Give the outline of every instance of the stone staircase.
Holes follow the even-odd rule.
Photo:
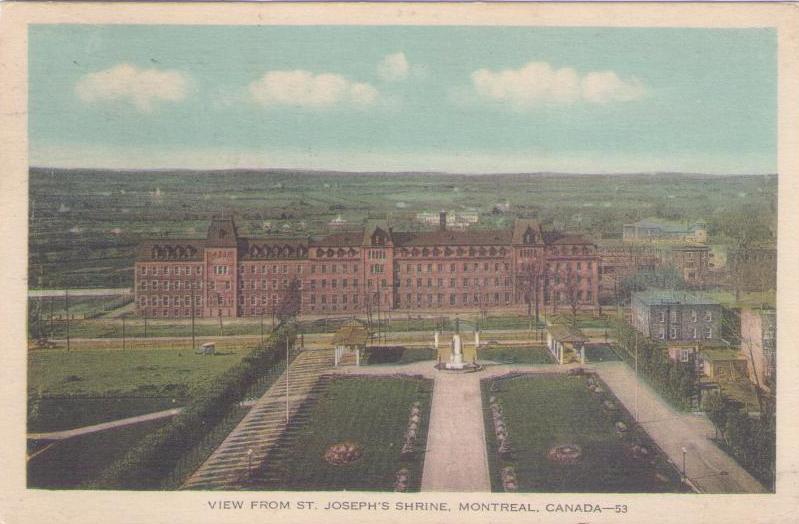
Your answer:
[[[268,457],[273,446],[281,437],[289,426],[304,423],[308,414],[299,409],[306,400],[311,400],[324,389],[326,380],[320,380],[321,376],[333,367],[333,352],[329,350],[305,350],[299,353],[288,369],[288,401],[289,425],[286,421],[286,373],[282,374],[278,379],[254,405],[248,413],[204,463],[186,480],[181,489],[199,489],[210,490],[247,488],[250,472],[254,472]]]

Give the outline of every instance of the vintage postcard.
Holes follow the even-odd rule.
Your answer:
[[[2,263],[5,360],[3,375],[5,479],[0,512],[2,522],[261,521],[265,520],[635,522],[782,522],[797,509],[795,434],[796,234],[791,230],[797,193],[797,16],[792,5],[480,5],[344,4],[190,5],[10,4],[1,16],[3,240],[12,250]]]

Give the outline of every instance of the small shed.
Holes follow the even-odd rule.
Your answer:
[[[215,355],[215,343],[211,342],[207,342],[203,344],[196,350],[196,354],[207,355]]]
[[[584,345],[588,340],[578,328],[562,324],[552,324],[546,329],[547,348],[560,365],[566,363],[566,355],[570,353],[576,357],[580,358],[581,363],[584,359],[582,351]]]
[[[354,319],[344,324],[334,335],[333,344],[335,349],[334,360],[335,366],[338,366],[345,353],[354,352],[356,359],[356,365],[360,366],[360,360],[361,352],[365,349],[369,335],[365,326],[360,322]]]
[[[739,351],[732,349],[704,349],[700,351],[700,358],[702,362],[702,371],[704,375],[711,379],[718,381],[733,381],[742,378],[748,378],[748,361]]]

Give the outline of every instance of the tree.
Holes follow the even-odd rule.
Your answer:
[[[580,289],[581,277],[570,263],[561,273],[561,290],[566,301],[570,308],[572,317],[572,324],[576,327],[577,320],[576,318],[581,296],[581,291]]]
[[[300,281],[295,277],[290,282],[278,305],[277,312],[278,319],[282,322],[294,318],[299,314],[301,303]]]
[[[527,307],[527,312],[528,318],[532,324],[533,306],[534,308],[536,326],[538,326],[540,319],[540,284],[544,268],[540,258],[535,258],[533,261],[523,264],[516,278],[517,286]]]
[[[722,439],[726,430],[728,410],[727,404],[719,391],[712,391],[705,400],[705,410],[708,417],[714,425],[716,429],[716,439],[721,432]]]
[[[672,266],[664,266],[651,270],[640,271],[623,279],[620,285],[620,292],[625,298],[629,298],[632,293],[638,291],[642,291],[652,287],[666,289],[684,289],[686,285],[682,276],[678,270]]]

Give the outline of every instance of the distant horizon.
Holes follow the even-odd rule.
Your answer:
[[[395,171],[367,170],[353,170],[283,167],[240,167],[218,168],[156,167],[146,168],[108,167],[95,167],[91,166],[77,167],[49,166],[45,165],[30,165],[29,170],[43,171],[48,170],[69,171],[131,173],[152,173],[198,174],[225,173],[232,174],[239,172],[287,173],[329,175],[360,175],[364,176],[375,175],[400,176],[407,175],[460,176],[469,177],[492,176],[674,176],[697,177],[761,177],[778,176],[778,172],[725,173],[674,171],[651,171],[587,172],[551,171],[530,171],[464,172],[429,170],[399,170]]]

